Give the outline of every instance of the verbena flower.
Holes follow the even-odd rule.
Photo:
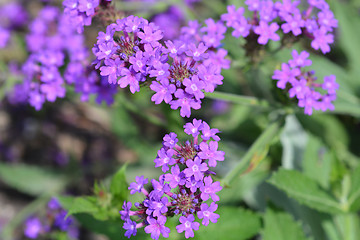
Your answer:
[[[306,4],[300,4],[300,1],[296,1],[286,0],[273,2],[272,0],[247,0],[245,2],[249,11],[253,12],[252,17],[247,19],[244,15],[245,11],[244,7],[237,8],[232,5],[227,7],[228,12],[222,15],[221,19],[226,22],[226,26],[233,28],[232,36],[237,37],[242,37],[247,38],[252,33],[258,36],[258,42],[261,46],[267,44],[269,40],[278,41],[281,39],[277,32],[280,28],[285,35],[290,34],[299,37],[309,38],[311,41],[311,46],[316,50],[321,50],[324,54],[330,51],[330,45],[334,40],[333,30],[337,27],[338,23],[325,0],[308,0]],[[307,6],[307,8],[302,7]]]
[[[217,208],[216,202],[220,200],[217,194],[222,188],[219,182],[213,180],[212,175],[216,173],[209,170],[209,167],[215,167],[219,161],[224,161],[224,152],[217,149],[219,138],[216,134],[220,131],[216,129],[210,129],[208,124],[201,120],[193,119],[193,121],[184,125],[184,131],[193,139],[182,144],[178,143],[177,135],[173,133],[165,135],[162,148],[158,151],[158,155],[154,161],[156,167],[162,167],[164,174],[159,177],[159,181],[151,179],[152,190],[148,193],[144,188],[144,184],[148,181],[142,177],[136,177],[136,182],[130,184],[131,193],[140,192],[146,197],[142,202],[133,204],[138,209],[131,211],[132,203],[124,201],[123,208],[120,212],[121,218],[124,222],[123,226],[126,231],[125,236],[129,237],[136,234],[137,228],[145,227],[145,232],[151,234],[151,239],[159,239],[160,235],[164,237],[169,237],[170,229],[165,226],[168,217],[176,215],[180,215],[180,223],[176,228],[179,233],[185,232],[185,238],[194,237],[194,231],[198,230],[200,224],[194,220],[196,215],[202,220],[202,224],[206,226],[210,221],[215,223],[219,217],[215,212]],[[131,218],[132,216],[136,217],[135,222]],[[211,201],[209,205],[204,201]]]
[[[336,77],[333,75],[325,76],[322,84],[316,82],[315,71],[308,71],[303,68],[311,65],[311,60],[307,59],[310,54],[303,50],[300,54],[295,50],[292,51],[293,59],[288,61],[288,63],[282,63],[281,70],[275,70],[272,78],[277,80],[277,86],[282,89],[288,89],[290,98],[297,97],[299,107],[303,107],[306,114],[311,115],[314,109],[323,111],[330,110],[334,110],[333,100],[334,102],[336,99],[336,90],[340,87],[336,82]]]
[[[164,102],[170,105],[172,109],[180,109],[180,116],[185,117],[190,117],[192,109],[199,109],[205,92],[213,92],[217,85],[221,85],[223,78],[220,74],[221,68],[229,68],[229,62],[223,58],[228,54],[224,49],[217,51],[226,29],[221,22],[216,22],[211,19],[206,20],[206,26],[200,29],[200,25],[195,22],[190,22],[188,27],[184,27],[178,40],[162,42],[163,32],[155,24],[137,16],[129,16],[109,25],[104,32],[99,33],[98,40],[93,49],[96,59],[93,63],[101,70],[100,75],[108,77],[110,83],[117,83],[122,88],[129,87],[132,93],[140,91],[141,86],[147,84],[155,93],[151,99],[156,104]],[[201,33],[196,32],[201,29]]]
[[[37,110],[40,110],[46,101],[53,102],[58,98],[65,98],[66,90],[65,85],[70,85],[74,84],[75,91],[81,94],[81,101],[87,101],[90,94],[97,94],[96,101],[98,104],[104,101],[110,105],[113,101],[113,95],[117,92],[116,85],[112,85],[108,84],[108,76],[102,77],[93,69],[89,67],[90,62],[87,59],[89,54],[84,42],[84,36],[78,33],[68,18],[63,15],[57,7],[47,6],[40,11],[38,16],[30,25],[30,31],[25,38],[30,55],[22,67],[23,81],[21,84],[17,84],[11,93],[9,93],[9,101],[14,104],[27,102]],[[111,68],[106,70],[111,73]],[[112,80],[110,73],[109,80]]]

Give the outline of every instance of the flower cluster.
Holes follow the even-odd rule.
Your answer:
[[[25,223],[24,235],[28,238],[33,239],[37,239],[41,236],[46,236],[46,235],[56,231],[67,232],[68,237],[71,239],[78,239],[78,228],[77,228],[73,218],[70,216],[66,217],[67,213],[60,205],[56,198],[52,198],[48,203],[46,211],[46,217],[42,218],[37,217],[33,216],[27,219]]]
[[[2,48],[6,47],[9,42],[11,34],[11,31],[16,30],[20,28],[27,22],[28,16],[27,12],[25,10],[19,3],[15,2],[11,2],[0,7],[0,48]]]
[[[37,110],[41,109],[45,101],[53,102],[58,98],[64,98],[66,91],[65,84],[75,84],[75,91],[82,94],[81,100],[85,101],[89,99],[89,94],[98,94],[96,101],[100,104],[103,99],[109,104],[113,102],[113,96],[116,92],[115,86],[109,86],[106,79],[101,78],[95,70],[88,67],[89,63],[87,60],[89,54],[87,49],[84,45],[84,36],[77,33],[73,25],[63,13],[62,15],[57,7],[47,6],[40,11],[38,16],[30,25],[30,32],[26,37],[27,47],[30,53],[29,57],[22,67],[22,72],[24,76],[24,80],[21,84],[17,84],[9,95],[10,102],[14,104],[27,102]],[[64,76],[61,73],[65,67]]]
[[[131,183],[129,189],[131,194],[138,192],[145,195],[145,200],[140,203],[135,203],[136,211],[131,210],[132,202],[124,202],[123,209],[120,213],[121,219],[125,221],[123,226],[126,231],[125,236],[129,237],[137,234],[137,228],[144,227],[145,232],[151,235],[152,239],[158,239],[160,234],[165,237],[169,236],[170,229],[165,226],[168,217],[176,215],[180,215],[179,219],[180,223],[176,228],[179,233],[185,232],[185,238],[194,237],[194,231],[199,229],[200,224],[195,221],[195,216],[202,220],[202,224],[206,226],[211,222],[215,223],[219,217],[215,212],[218,206],[215,202],[220,201],[216,193],[222,189],[219,182],[214,182],[211,175],[216,174],[208,168],[216,166],[218,161],[223,161],[225,153],[222,151],[218,151],[218,141],[221,139],[215,134],[219,133],[218,129],[211,129],[207,123],[201,120],[194,119],[193,121],[184,125],[184,132],[192,136],[193,140],[182,144],[178,144],[177,134],[173,133],[165,135],[163,139],[163,146],[158,152],[155,162],[155,167],[161,167],[164,174],[159,177],[159,181],[151,179],[152,191],[148,192],[144,187],[149,181],[142,176],[136,178],[136,182]],[[129,216],[137,216],[137,220],[133,221]],[[206,203],[210,198],[212,200],[210,204]]]
[[[282,89],[289,88],[289,94],[291,98],[296,97],[298,100],[299,107],[304,107],[305,113],[311,116],[313,109],[325,111],[328,110],[334,110],[334,106],[332,103],[336,98],[336,90],[340,87],[336,82],[336,76],[332,75],[324,77],[324,82],[321,84],[315,82],[317,77],[314,77],[315,71],[307,71],[302,68],[312,65],[311,60],[307,59],[309,57],[309,53],[303,50],[300,54],[294,49],[292,53],[293,58],[286,63],[282,63],[281,70],[275,70],[274,74],[272,78],[277,80],[277,87]],[[322,94],[314,89],[321,88],[327,93],[322,95]]]
[[[190,117],[192,108],[198,110],[201,106],[201,99],[205,97],[203,91],[212,93],[216,86],[222,84],[221,68],[229,68],[229,62],[223,58],[228,53],[222,49],[215,51],[215,47],[219,47],[222,36],[226,29],[218,26],[209,20],[208,26],[201,30],[207,34],[196,40],[196,29],[200,25],[196,22],[189,23],[196,26],[183,28],[180,40],[160,42],[163,38],[163,34],[159,27],[142,18],[134,16],[129,16],[109,25],[104,32],[99,33],[98,40],[93,49],[96,59],[94,63],[100,70],[102,76],[107,76],[110,84],[118,84],[122,88],[129,86],[131,93],[140,92],[140,84],[150,84],[150,89],[156,92],[151,99],[156,104],[163,102],[170,104],[172,109],[180,109],[180,116],[185,117]]]
[[[294,36],[304,35],[312,40],[311,45],[315,50],[321,50],[324,54],[330,51],[330,45],[334,40],[333,31],[337,26],[337,21],[325,0],[307,0],[308,7],[303,12],[298,8],[303,5],[297,0],[293,1],[289,0],[284,0],[281,2],[274,2],[271,0],[247,0],[244,2],[248,5],[248,10],[253,12],[252,18],[246,18],[244,15],[245,9],[241,7],[237,9],[234,5],[228,6],[228,13],[223,14],[221,18],[225,21],[227,26],[235,30],[231,33],[235,37],[249,37],[252,33],[258,35],[257,42],[263,46],[270,40],[279,41],[280,37],[276,32],[281,28],[284,34],[291,34]]]
[[[64,8],[64,12],[65,14],[74,25],[79,33],[82,33],[84,29],[84,26],[90,26],[91,24],[92,18],[95,14],[95,10],[99,5],[99,0],[64,0],[63,3]]]

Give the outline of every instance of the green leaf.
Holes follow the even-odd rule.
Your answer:
[[[327,145],[332,147],[345,146],[349,144],[349,138],[343,124],[335,116],[319,114],[315,114],[310,117],[299,114],[297,116],[299,120],[306,129],[310,131],[316,136],[320,137]]]
[[[349,4],[345,4],[338,1],[332,1],[332,8],[334,11],[335,16],[338,20],[339,25],[338,29],[340,38],[338,40],[337,44],[339,44],[346,54],[350,66],[352,70],[357,70],[360,63],[360,57],[358,53],[360,52],[360,48],[359,44],[360,38],[360,18],[356,8],[354,8]]]
[[[312,135],[309,135],[309,140],[305,150],[304,156],[303,163],[304,174],[309,177],[317,181],[322,187],[327,188],[329,187],[331,170],[332,164],[334,160],[334,156],[333,152],[328,149],[322,141]]]
[[[276,211],[272,209],[268,208],[266,211],[264,218],[264,223],[265,227],[262,235],[264,240],[305,240],[307,239],[304,234],[302,228],[299,223],[295,222],[291,215],[285,212]]]
[[[262,134],[258,138],[252,145],[243,157],[242,160],[237,163],[228,173],[222,180],[222,185],[228,186],[238,177],[246,171],[253,160],[261,157],[265,158],[264,154],[267,150],[269,144],[274,138],[278,134],[284,120],[280,118],[276,121],[270,124]]]
[[[334,221],[337,227],[337,228],[341,235],[340,239],[353,240],[358,240],[359,238],[360,230],[359,226],[360,224],[360,220],[358,215],[356,214],[343,214],[334,217]]]
[[[126,181],[126,175],[125,177],[126,169],[127,165],[125,164],[120,168],[112,178],[110,185],[110,191],[113,197],[113,201],[117,202],[122,204],[124,200],[126,200],[127,199],[129,190],[128,189],[128,185]]]
[[[74,198],[70,208],[68,210],[68,214],[66,215],[71,215],[79,213],[95,213],[99,211],[99,210],[96,204],[96,199],[93,197],[78,197]]]
[[[0,179],[10,186],[16,189],[21,192],[34,196],[37,196],[43,194],[55,194],[63,190],[66,184],[66,180],[63,176],[48,169],[22,164],[17,164],[15,165],[0,163]]]
[[[211,223],[207,226],[201,226],[199,231],[195,232],[195,239],[202,240],[225,240],[238,240],[247,239],[257,234],[261,227],[260,218],[257,214],[250,211],[242,208],[232,207],[221,207],[215,212],[220,215],[217,223]]]
[[[291,197],[295,199],[299,202],[309,207],[323,212],[330,213],[339,213],[343,212],[341,207],[339,203],[335,199],[322,189],[320,187],[316,182],[316,181],[309,178],[298,171],[281,169],[273,174],[271,178],[267,181],[275,186],[280,189],[284,191]]]

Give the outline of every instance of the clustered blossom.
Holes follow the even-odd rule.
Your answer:
[[[4,5],[0,6],[0,48],[3,48],[7,46],[10,40],[11,34],[11,32],[20,28],[25,24],[28,18],[28,15],[24,8],[18,3],[16,2],[11,2]]]
[[[15,104],[27,102],[37,110],[41,109],[45,101],[53,102],[58,98],[64,98],[66,93],[65,84],[75,84],[75,91],[81,94],[81,100],[85,101],[88,100],[90,94],[97,94],[96,102],[100,103],[104,100],[109,104],[113,102],[113,96],[116,92],[115,86],[110,86],[107,82],[107,78],[101,77],[95,70],[90,68],[87,58],[89,54],[87,49],[84,44],[84,36],[77,33],[73,25],[63,13],[62,15],[57,7],[50,6],[46,6],[39,12],[38,16],[30,25],[30,31],[26,38],[27,47],[30,53],[22,68],[22,72],[24,76],[23,82],[16,85],[8,97],[11,103]],[[66,68],[63,75],[62,74],[62,69]]]
[[[67,16],[79,33],[82,33],[84,29],[84,26],[90,26],[92,21],[92,18],[95,14],[96,9],[99,5],[100,0],[64,0],[63,3],[65,16]]]
[[[241,7],[237,9],[232,5],[227,7],[228,12],[222,15],[221,19],[226,22],[226,26],[231,27],[235,30],[231,33],[235,37],[241,37],[250,38],[252,34],[256,34],[257,38],[257,42],[261,45],[267,44],[269,40],[278,41],[281,39],[277,31],[282,30],[284,34],[291,34],[294,36],[304,36],[311,39],[311,46],[316,50],[321,50],[324,54],[330,51],[330,46],[334,41],[333,30],[337,27],[338,23],[325,0],[306,0],[308,7],[303,11],[299,9],[301,1],[286,0],[273,2],[272,0],[246,0],[245,3],[248,7],[249,11],[253,12],[252,17],[247,19],[244,15],[245,9]]]
[[[303,107],[306,114],[311,115],[314,109],[323,111],[330,110],[334,110],[334,106],[332,103],[336,98],[336,90],[340,87],[336,82],[336,75],[325,76],[323,83],[316,83],[315,71],[307,71],[302,68],[312,65],[311,60],[307,59],[309,57],[309,53],[303,50],[300,54],[294,49],[292,53],[293,58],[286,63],[282,63],[281,70],[275,70],[272,78],[277,80],[277,87],[283,89],[288,89],[290,98],[297,97],[299,107]],[[327,94],[322,94],[315,89],[321,89],[321,87]]]
[[[195,216],[202,220],[202,224],[206,226],[211,222],[216,223],[219,215],[215,213],[218,206],[216,203],[219,199],[217,192],[221,190],[220,182],[214,181],[212,177],[215,173],[210,170],[209,167],[216,167],[217,163],[224,160],[224,152],[218,150],[218,141],[221,139],[215,134],[219,133],[219,129],[211,129],[207,123],[201,120],[193,119],[193,121],[184,125],[184,132],[193,138],[180,145],[176,133],[166,134],[163,140],[163,146],[158,152],[155,162],[155,167],[161,167],[164,174],[157,179],[151,179],[152,190],[149,192],[144,188],[148,181],[142,176],[136,178],[136,182],[130,184],[129,190],[133,193],[140,192],[146,197],[143,202],[133,204],[138,210],[132,211],[132,202],[124,202],[123,208],[120,212],[121,218],[124,222],[123,228],[126,230],[125,236],[129,238],[137,233],[137,229],[143,227],[146,233],[151,234],[151,238],[157,240],[161,236],[168,237],[170,232],[169,228],[165,226],[168,217],[179,215],[179,224],[175,229],[180,233],[185,232],[185,238],[194,237],[194,231],[199,229],[200,223],[195,221]],[[135,221],[130,218],[132,216],[136,217]],[[205,202],[211,199],[210,203]]]
[[[48,203],[46,210],[46,216],[42,217],[42,218],[34,216],[29,217],[25,222],[24,234],[27,238],[34,239],[38,239],[45,236],[49,235],[54,232],[58,231],[63,232],[67,232],[67,236],[71,239],[78,239],[78,229],[75,223],[73,218],[70,216],[66,217],[67,213],[60,205],[56,198],[52,198]]]
[[[107,76],[110,84],[117,84],[122,88],[129,86],[131,93],[140,92],[140,85],[149,84],[151,90],[156,92],[151,99],[156,104],[163,102],[170,104],[172,109],[180,109],[180,116],[185,117],[190,117],[192,109],[199,109],[201,105],[201,100],[204,96],[204,92],[213,92],[217,85],[221,85],[223,77],[219,74],[222,68],[229,68],[229,61],[223,58],[228,54],[224,49],[215,49],[220,46],[220,42],[226,29],[223,25],[210,19],[206,21],[207,26],[200,29],[202,33],[201,37],[197,31],[200,26],[196,21],[189,23],[189,27],[184,27],[179,40],[161,42],[164,33],[155,24],[137,16],[130,16],[119,20],[107,27],[105,32],[99,32],[98,40],[93,49],[96,59],[94,63],[102,76]]]

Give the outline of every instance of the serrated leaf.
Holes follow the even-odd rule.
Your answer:
[[[34,196],[37,196],[45,193],[50,194],[55,194],[59,192],[64,188],[66,183],[66,179],[61,175],[50,170],[38,167],[22,164],[17,164],[15,165],[0,163],[0,179],[10,186],[16,189],[21,192]]]
[[[268,208],[266,212],[264,217],[264,221],[265,227],[262,235],[264,240],[305,240],[307,239],[299,223],[296,222],[291,215],[285,212],[276,211],[270,208]]]
[[[308,177],[297,171],[281,169],[273,174],[272,177],[267,181],[274,185],[278,188],[284,191],[291,197],[295,199],[299,202],[309,207],[323,212],[330,213],[339,213],[343,212],[341,207],[339,203],[335,199],[322,189],[320,187],[316,182]]]
[[[128,189],[128,185],[126,181],[126,177],[125,172],[126,174],[126,169],[127,165],[125,164],[118,170],[112,178],[110,185],[110,191],[113,197],[113,201],[117,202],[122,204],[123,201],[127,199],[129,190]]]
[[[195,239],[202,240],[225,240],[238,240],[247,239],[255,235],[259,231],[261,226],[260,221],[260,217],[256,214],[248,210],[242,208],[232,207],[227,207],[223,206],[225,207],[221,207],[216,211],[220,216],[217,223],[211,223],[207,226],[201,226],[199,230],[195,234]]]

